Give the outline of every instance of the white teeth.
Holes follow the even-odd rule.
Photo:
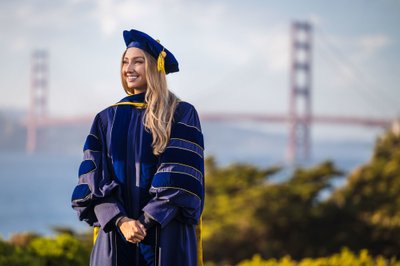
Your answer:
[[[130,82],[132,82],[136,80],[139,76],[135,75],[127,75],[127,80]]]

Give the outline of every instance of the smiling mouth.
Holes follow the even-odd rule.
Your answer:
[[[133,82],[140,76],[136,75],[126,75],[128,83],[129,82]]]

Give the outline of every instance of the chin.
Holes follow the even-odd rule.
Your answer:
[[[133,89],[138,87],[136,84],[132,83],[127,83],[127,87],[130,89]]]

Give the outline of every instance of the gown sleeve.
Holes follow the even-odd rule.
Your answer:
[[[94,120],[89,134],[86,139],[83,151],[84,153],[83,160],[79,168],[79,181],[73,192],[71,201],[73,209],[77,211],[79,219],[84,221],[93,226],[100,226],[107,232],[112,230],[115,226],[115,219],[125,213],[121,200],[119,191],[120,187],[112,176],[110,159],[107,155],[107,150],[105,129],[99,114]]]
[[[150,193],[154,196],[143,209],[144,214],[138,219],[146,224],[152,225],[151,220],[158,222],[163,227],[175,218],[184,223],[193,224],[197,224],[203,209],[204,201],[204,150],[203,135],[201,130],[200,121],[197,112],[193,106],[185,102],[179,102],[171,131],[170,139],[165,150],[160,156],[160,164],[158,169],[153,178]]]

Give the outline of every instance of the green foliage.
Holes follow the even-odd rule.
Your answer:
[[[381,254],[387,256],[399,255],[400,237],[400,136],[388,131],[385,135],[378,139],[371,160],[366,164],[356,169],[349,175],[347,185],[333,194],[330,203],[331,210],[333,209],[337,212],[344,213],[348,217],[346,225],[342,223],[342,228],[354,233],[342,237],[337,244],[342,245],[351,244],[350,247],[357,248],[361,245],[375,254]]]
[[[271,259],[263,260],[260,255],[254,255],[251,260],[245,260],[236,265],[239,266],[400,266],[400,261],[398,261],[394,258],[388,260],[381,256],[373,257],[369,254],[367,250],[362,250],[358,255],[353,253],[347,249],[342,249],[341,253],[330,255],[332,256],[312,259],[310,258],[305,258],[297,262],[293,260],[288,256],[286,256],[279,260],[275,259]]]
[[[24,249],[7,242],[0,239],[0,266],[24,266],[28,265],[33,266],[39,266],[44,265],[44,261],[39,258],[28,252]]]
[[[288,253],[297,255],[301,255],[305,253],[308,245],[304,242],[309,241],[308,236],[313,229],[309,221],[318,216],[320,212],[317,207],[319,193],[329,187],[330,179],[340,173],[331,162],[325,162],[311,169],[299,169],[287,181],[280,183],[272,183],[268,181],[269,177],[281,169],[277,167],[260,169],[255,166],[244,164],[236,164],[223,168],[217,168],[214,158],[209,158],[206,162],[207,185],[206,190],[206,207],[204,215],[204,249],[206,259],[220,263],[226,263],[231,264],[250,257],[254,254],[279,257]]]
[[[83,246],[79,240],[71,235],[66,234],[62,234],[54,238],[38,238],[32,241],[29,247],[33,253],[46,260],[46,265],[68,266],[71,265],[87,265],[89,264],[87,253],[88,255],[87,249]]]
[[[339,252],[342,247],[346,246],[355,253],[367,249],[373,256],[382,255],[386,257],[400,256],[400,136],[387,131],[377,142],[372,158],[363,166],[355,170],[348,176],[346,185],[336,190],[330,186],[334,177],[343,174],[329,160],[307,169],[300,168],[284,181],[279,183],[270,182],[270,176],[280,170],[279,167],[261,168],[247,164],[235,164],[224,167],[218,167],[214,159],[209,157],[206,163],[206,202],[204,216],[204,256],[207,261],[216,263],[216,265],[231,265],[257,254],[265,258],[281,258],[288,254],[296,260],[306,257],[324,257]],[[321,199],[320,194],[328,190],[332,191],[327,199]]]
[[[71,233],[61,233],[54,237],[41,237],[35,234],[19,234],[11,238],[9,242],[0,240],[0,266],[20,266],[24,265],[37,266],[73,266],[88,265],[91,248],[91,242],[87,235],[78,235]]]
[[[264,190],[264,186],[265,178],[279,169],[259,169],[254,166],[243,164],[237,164],[224,168],[218,168],[213,158],[206,159],[206,174],[207,178],[206,187],[206,208],[203,216],[204,222],[204,233],[203,237],[205,254],[212,260],[219,258],[229,258],[232,254],[232,250],[235,250],[235,257],[244,258],[252,255],[254,250],[248,249],[241,249],[242,245],[248,246],[253,244],[254,239],[263,228],[260,226],[254,227],[256,212],[260,204],[254,200],[260,197]]]
[[[17,247],[26,248],[28,247],[31,242],[35,239],[40,237],[39,235],[33,232],[24,232],[16,234],[15,234],[10,238],[9,243]]]

